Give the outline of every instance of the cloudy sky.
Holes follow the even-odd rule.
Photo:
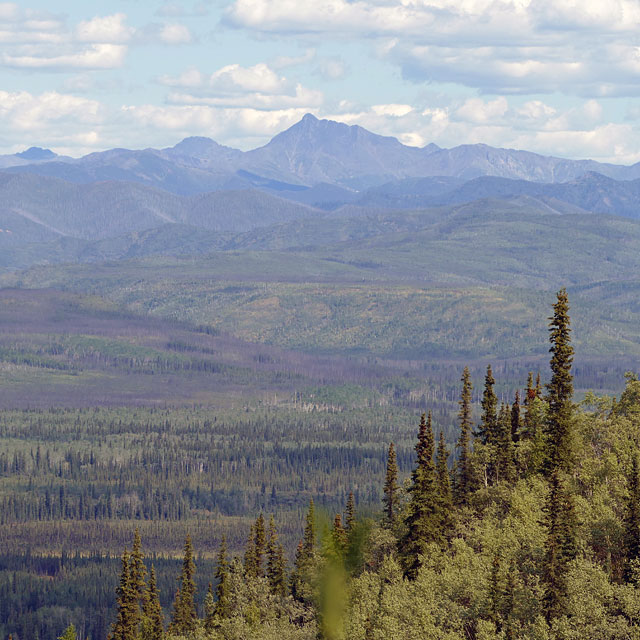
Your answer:
[[[259,0],[131,0],[100,3],[58,0],[52,12],[50,0],[22,0],[18,3],[0,3],[0,153],[14,153],[34,144],[75,156],[120,145],[131,148],[171,146],[187,135],[204,135],[242,150],[259,146],[309,112],[400,138],[403,143],[420,146],[433,142],[445,147],[478,142],[568,157],[585,157],[621,163],[640,162],[640,0]]]

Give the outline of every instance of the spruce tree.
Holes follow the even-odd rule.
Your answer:
[[[443,507],[448,510],[451,508],[452,500],[450,477],[448,466],[449,451],[447,448],[444,436],[444,432],[440,431],[436,457],[436,467],[438,491]]]
[[[573,378],[571,372],[574,351],[571,345],[568,296],[564,288],[557,295],[557,302],[553,305],[554,312],[549,326],[551,346],[550,351],[552,355],[550,363],[552,374],[551,380],[547,385],[548,392],[547,397],[549,408],[547,416],[547,425],[550,470],[559,469],[566,472],[570,472],[572,464],[571,443],[571,429],[573,406],[572,402],[573,390]]]
[[[342,522],[342,518],[340,514],[336,514],[334,520],[331,534],[333,549],[342,559],[346,553],[348,542],[347,533],[344,528]]]
[[[116,620],[112,626],[111,635],[112,640],[130,640],[137,635],[137,630],[136,626],[137,620],[136,610],[137,606],[136,593],[131,579],[130,560],[126,547],[122,555],[121,566],[121,573],[118,587],[116,591],[117,595],[117,611]]]
[[[264,517],[262,512],[256,520],[254,531],[255,531],[255,575],[259,577],[264,577],[264,559],[266,548],[266,531]]]
[[[216,582],[216,603],[215,612],[216,618],[221,619],[227,618],[230,614],[229,607],[229,578],[227,553],[226,536],[223,535],[217,557],[216,570],[215,576]]]
[[[136,600],[134,608],[134,625],[137,629],[140,619],[141,612],[145,607],[145,603],[147,595],[146,574],[146,568],[144,562],[144,556],[142,550],[141,539],[138,527],[136,527],[134,533],[134,538],[132,550],[130,557],[131,586],[135,594]]]
[[[187,635],[191,633],[195,630],[197,622],[197,617],[195,605],[195,564],[193,558],[193,552],[190,534],[187,534],[184,546],[184,552],[182,568],[180,578],[180,586],[174,604],[174,609],[171,623],[169,629],[173,633],[180,635]]]
[[[567,538],[568,534],[566,509],[567,503],[561,472],[556,468],[549,479],[550,489],[544,510],[546,517],[547,539],[545,560],[543,577],[545,585],[544,602],[545,617],[549,623],[564,612],[567,592],[566,576],[568,563],[572,558],[567,552],[569,544]]]
[[[493,458],[493,462],[492,467],[495,473],[495,480],[512,483],[516,480],[515,457],[515,451],[512,438],[512,432],[511,413],[508,406],[502,405],[498,415],[496,441],[492,448]]]
[[[384,495],[383,499],[384,507],[384,521],[387,526],[392,528],[395,525],[396,515],[397,496],[399,487],[397,483],[398,471],[394,444],[390,443],[388,451],[385,482],[383,491]]]
[[[514,444],[518,443],[520,438],[521,422],[521,418],[520,414],[521,410],[520,401],[520,392],[517,390],[515,394],[514,402],[511,408],[511,439]]]
[[[210,582],[205,596],[204,605],[204,612],[205,616],[204,621],[205,631],[210,632],[216,627],[216,619],[215,614],[216,610],[212,584]]]
[[[472,384],[468,367],[465,366],[461,380],[463,384],[461,398],[459,402],[460,408],[458,415],[460,423],[460,434],[456,445],[457,453],[457,458],[454,493],[456,503],[460,505],[467,505],[473,489],[473,473],[471,463],[470,441],[472,428]]]
[[[275,595],[284,596],[286,592],[286,566],[283,547],[278,540],[278,536],[273,515],[270,516],[267,545],[267,577],[271,592]]]
[[[632,458],[632,470],[628,482],[628,494],[625,518],[625,578],[628,582],[634,579],[634,573],[639,568],[635,565],[640,558],[640,465],[638,459],[638,453]]]
[[[155,569],[153,565],[151,567],[148,586],[144,603],[143,614],[143,629],[142,640],[162,640],[164,629],[164,622],[162,608],[159,599],[159,594],[157,588]]]
[[[438,492],[435,468],[433,463],[434,445],[431,417],[430,412],[427,420],[422,414],[419,430],[418,441],[415,448],[417,456],[416,466],[412,474],[411,496],[405,521],[406,532],[399,542],[399,552],[405,575],[411,579],[415,579],[421,563],[420,555],[425,553],[427,545],[432,542],[440,542],[442,538],[442,512]]]
[[[492,373],[491,365],[488,365],[486,374],[482,401],[481,402],[482,411],[481,420],[475,435],[483,445],[490,445],[495,442],[495,438],[497,426],[497,411],[498,399],[494,391],[495,380]]]
[[[305,520],[305,525],[303,539],[299,544],[296,552],[294,568],[291,577],[291,593],[295,600],[306,605],[311,605],[315,596],[315,590],[314,586],[316,565],[316,544],[315,511],[313,500],[311,498]]]
[[[439,507],[441,512],[441,529],[444,536],[450,531],[452,524],[452,510],[453,502],[448,464],[449,451],[447,448],[444,436],[444,432],[440,430],[438,445],[436,455],[436,471],[438,498],[440,503]]]
[[[349,494],[346,506],[345,513],[345,530],[349,535],[355,527],[355,501],[353,492],[351,491]]]
[[[547,440],[549,448],[547,475],[550,487],[546,505],[547,551],[544,570],[545,590],[545,615],[549,622],[562,613],[567,595],[566,575],[569,562],[576,556],[576,531],[577,527],[569,476],[573,463],[571,451],[571,441],[573,381],[571,371],[573,352],[570,342],[570,326],[568,298],[566,290],[562,289],[558,294],[549,326],[552,355],[550,365],[552,376],[548,386]]]
[[[315,518],[315,509],[313,499],[310,499],[307,513],[305,521],[305,526],[303,538],[303,551],[306,557],[311,557],[315,552],[316,539]]]

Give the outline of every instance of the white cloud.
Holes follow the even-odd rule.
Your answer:
[[[183,93],[170,93],[167,101],[174,104],[205,105],[227,107],[243,107],[268,110],[293,108],[298,107],[308,110],[314,109],[322,105],[324,97],[321,91],[308,89],[298,84],[293,95],[273,95],[255,92],[238,95],[230,95],[215,97],[196,96]]]
[[[316,55],[316,49],[310,48],[305,51],[305,53],[299,56],[282,56],[278,57],[271,62],[270,66],[275,69],[280,69],[307,64],[315,59]]]
[[[0,63],[10,67],[57,71],[77,69],[84,70],[113,69],[122,66],[128,50],[128,44],[151,44],[176,45],[187,44],[193,41],[193,36],[187,26],[177,23],[151,24],[138,28],[127,25],[127,15],[120,13],[93,17],[70,27],[63,21],[44,13],[22,8],[12,3],[0,4]]]
[[[632,0],[520,0],[311,0],[301,3],[291,0],[235,0],[227,10],[225,21],[232,26],[266,34],[292,34],[329,39],[370,39],[380,55],[401,66],[404,76],[416,81],[452,82],[494,93],[546,93],[557,92],[587,96],[638,95],[640,91],[640,55],[637,43],[637,33],[640,26],[640,2]]]
[[[173,45],[187,44],[192,42],[193,38],[189,29],[184,25],[176,23],[165,24],[160,31],[159,38],[163,43]]]
[[[77,40],[81,42],[102,43],[124,43],[130,41],[136,30],[125,25],[126,17],[122,12],[108,16],[102,17],[95,17],[91,20],[79,22],[75,30],[75,35]]]
[[[0,58],[3,65],[16,68],[41,69],[109,69],[119,67],[123,64],[127,49],[124,45],[104,44],[95,44],[82,51],[76,53],[53,56],[40,55],[30,56],[13,56],[5,54]]]
[[[307,88],[282,76],[264,62],[248,67],[237,64],[227,65],[207,76],[194,68],[187,69],[177,77],[162,76],[158,79],[160,83],[177,89],[190,91],[174,91],[169,94],[168,101],[173,104],[221,106],[228,107],[242,107],[261,109],[318,108],[323,102],[323,95],[321,91]]]
[[[36,132],[44,132],[48,134],[62,122],[75,125],[82,124],[92,125],[102,122],[104,113],[100,104],[96,101],[71,95],[54,92],[46,92],[39,95],[34,95],[26,91],[16,92],[0,91],[0,120],[4,129],[13,129],[32,134]]]

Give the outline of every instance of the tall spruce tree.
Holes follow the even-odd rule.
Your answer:
[[[443,431],[441,430],[439,436],[438,445],[436,453],[436,472],[438,497],[440,504],[439,506],[441,514],[441,532],[445,537],[452,528],[452,515],[453,499],[448,465],[449,451],[446,445]]]
[[[143,627],[142,640],[162,640],[164,629],[163,611],[159,599],[159,593],[157,588],[155,568],[152,564],[150,571],[149,580],[143,611]]]
[[[521,416],[520,393],[518,389],[515,394],[514,402],[511,408],[511,438],[513,443],[517,444],[520,438],[521,424]]]
[[[356,522],[355,515],[355,501],[353,492],[351,491],[349,494],[345,510],[345,531],[349,534],[353,531]]]
[[[575,524],[572,499],[565,486],[565,479],[561,470],[554,469],[549,479],[550,489],[544,509],[547,534],[545,561],[543,575],[545,585],[544,602],[545,617],[549,623],[554,619],[562,615],[566,609],[568,564],[575,556]]]
[[[314,585],[316,565],[316,538],[315,509],[313,499],[310,499],[309,506],[305,519],[305,523],[303,539],[299,544],[296,552],[295,559],[294,569],[291,576],[291,593],[295,600],[310,606],[314,600],[316,594]]]
[[[212,584],[213,583],[209,582],[204,602],[204,627],[207,632],[211,632],[216,626],[216,621],[215,612],[216,610]]]
[[[415,578],[421,564],[420,556],[424,554],[429,543],[442,541],[442,511],[438,493],[436,473],[433,462],[434,446],[434,439],[432,427],[431,412],[427,419],[422,414],[416,448],[416,465],[412,474],[411,495],[405,520],[405,533],[399,541],[399,553],[403,567],[405,576],[411,579]]]
[[[184,546],[184,551],[182,568],[180,578],[180,586],[175,599],[173,615],[169,628],[170,631],[178,635],[187,635],[193,633],[197,624],[197,616],[195,604],[195,593],[196,589],[195,580],[195,563],[193,557],[193,551],[190,534],[187,534]]]
[[[573,378],[571,372],[574,351],[571,345],[568,295],[564,288],[557,295],[557,302],[553,305],[554,313],[550,320],[551,361],[550,366],[552,373],[551,379],[547,386],[547,399],[549,407],[547,418],[547,425],[550,471],[557,468],[566,472],[570,471],[572,465],[571,440],[571,430],[573,407],[572,401],[573,391]]]
[[[495,379],[493,376],[491,365],[488,365],[485,377],[484,389],[481,404],[482,411],[481,420],[475,435],[483,445],[490,445],[494,443],[496,438],[497,424],[497,415],[498,399],[494,391]]]
[[[511,483],[515,481],[516,472],[515,465],[515,452],[512,437],[512,432],[511,413],[508,406],[502,405],[498,414],[496,442],[493,446],[493,467],[496,481],[504,481]]]
[[[286,594],[286,566],[283,547],[279,542],[277,531],[273,515],[271,515],[269,523],[267,545],[267,577],[270,589],[274,595],[283,596]]]
[[[335,514],[331,535],[333,549],[343,560],[347,550],[348,542],[347,533],[342,523],[342,519],[341,514]]]
[[[460,427],[460,434],[456,445],[457,453],[457,459],[454,489],[455,502],[459,505],[467,505],[471,494],[474,488],[474,479],[471,458],[470,442],[472,431],[472,384],[468,367],[465,367],[461,378],[462,384],[461,398],[459,402],[460,408],[458,415]]]
[[[264,560],[266,548],[266,530],[264,517],[261,512],[255,523],[254,532],[255,530],[255,575],[258,577],[264,577]]]
[[[397,505],[397,497],[399,488],[397,482],[398,472],[395,448],[394,443],[390,443],[387,458],[386,473],[384,487],[383,491],[384,495],[383,499],[384,507],[384,522],[386,526],[391,527],[395,526]]]
[[[142,548],[141,539],[138,527],[136,527],[134,533],[134,538],[132,550],[130,557],[131,586],[135,594],[136,599],[134,609],[134,614],[135,618],[134,625],[137,629],[141,618],[141,613],[144,609],[147,596],[146,575],[146,570]]]
[[[315,518],[315,508],[313,499],[310,499],[307,513],[305,521],[305,526],[303,538],[303,552],[307,557],[311,557],[315,552],[316,539]]]
[[[117,609],[116,620],[112,626],[110,638],[113,640],[130,640],[136,637],[138,630],[136,626],[138,620],[137,611],[137,603],[136,592],[131,578],[130,557],[126,547],[121,558],[121,571],[119,584],[116,590],[117,598]]]
[[[633,456],[631,473],[628,480],[628,494],[625,517],[625,579],[629,582],[636,578],[638,568],[637,563],[640,558],[640,464],[638,458],[638,454]]]
[[[449,451],[445,441],[444,432],[440,430],[438,445],[436,455],[436,467],[438,491],[443,507],[447,510],[451,509],[452,499],[450,476],[448,466]]]
[[[548,386],[547,439],[549,450],[547,473],[549,492],[546,505],[547,551],[544,570],[545,590],[544,604],[546,618],[550,622],[564,611],[567,594],[566,576],[569,562],[576,556],[576,521],[569,474],[573,465],[571,446],[573,380],[571,370],[573,351],[570,342],[570,325],[568,297],[565,288],[558,292],[549,326],[552,357],[550,363],[552,376]]]

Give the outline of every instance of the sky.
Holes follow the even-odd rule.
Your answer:
[[[209,136],[220,143],[246,150],[265,144],[271,137],[300,120],[305,113],[363,127],[413,146],[480,143],[572,158],[586,158],[626,164],[640,161],[640,0],[234,0],[112,0],[108,2],[22,0],[0,5],[0,153],[15,153],[35,144],[73,157],[114,147],[138,148],[171,146],[189,135]]]

